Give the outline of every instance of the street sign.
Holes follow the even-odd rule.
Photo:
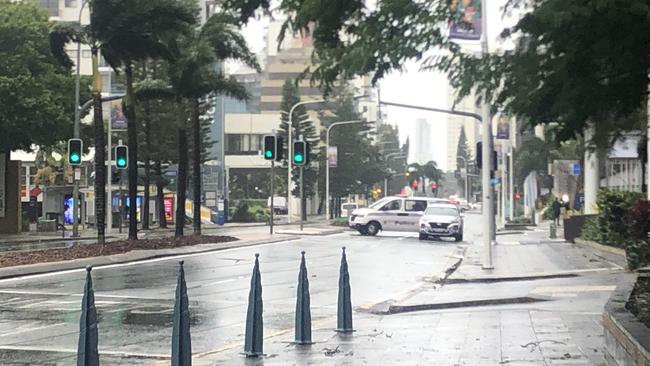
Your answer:
[[[572,175],[576,176],[580,176],[581,172],[581,167],[579,163],[572,163],[571,169]]]

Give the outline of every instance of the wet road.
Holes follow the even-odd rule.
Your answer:
[[[306,250],[310,280],[312,315],[314,324],[335,324],[339,264],[342,246],[346,245],[351,277],[353,306],[365,308],[388,300],[406,298],[411,289],[421,286],[425,280],[442,273],[453,260],[450,256],[460,245],[450,241],[420,242],[415,234],[383,233],[376,237],[362,237],[355,233],[347,233],[323,237],[307,237],[300,240],[217,252],[103,267],[93,270],[96,305],[98,309],[100,353],[103,365],[135,365],[156,363],[167,364],[170,353],[171,327],[178,260],[184,259],[192,317],[192,346],[195,354],[214,355],[240,348],[243,341],[247,301],[254,253],[259,253],[263,288],[265,335],[284,335],[287,341],[292,340],[296,290],[300,251]],[[85,272],[76,271],[0,281],[0,365],[71,365],[75,363],[81,299]],[[479,217],[468,215],[466,240],[472,237],[471,229]]]

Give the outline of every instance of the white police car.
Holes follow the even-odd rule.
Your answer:
[[[433,204],[434,199],[425,197],[403,197],[396,196],[392,197],[386,197],[374,203],[366,208],[361,208],[353,211],[349,218],[349,227],[358,231],[363,235],[375,236],[380,230],[391,231],[404,231],[417,232],[419,227],[419,221],[423,214],[429,204]]]

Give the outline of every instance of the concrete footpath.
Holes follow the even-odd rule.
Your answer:
[[[291,334],[269,335],[265,344],[266,358],[249,364],[280,365],[301,364],[324,365],[354,364],[389,365],[602,365],[604,340],[601,319],[604,305],[618,282],[632,277],[624,268],[625,259],[587,247],[567,243],[560,239],[548,240],[548,226],[543,225],[533,230],[500,237],[497,245],[493,247],[494,270],[482,270],[483,248],[479,237],[467,245],[458,266],[453,266],[447,276],[427,279],[417,288],[404,292],[402,296],[368,308],[355,308],[354,319],[356,332],[348,335],[333,333],[332,318],[314,323],[314,346],[301,347],[288,344]],[[239,345],[233,345],[232,349],[223,349],[217,354],[195,355],[195,365],[240,365],[244,362],[236,356]],[[458,251],[449,258],[453,264]],[[436,245],[450,245],[439,241]]]

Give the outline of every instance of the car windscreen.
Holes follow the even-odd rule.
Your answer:
[[[378,209],[380,208],[390,200],[389,198],[383,198],[381,199],[370,205],[369,204],[369,208],[374,209]]]
[[[425,212],[425,215],[448,216],[457,216],[458,212],[456,208],[448,207],[439,207],[431,206],[433,207],[428,207]]]

